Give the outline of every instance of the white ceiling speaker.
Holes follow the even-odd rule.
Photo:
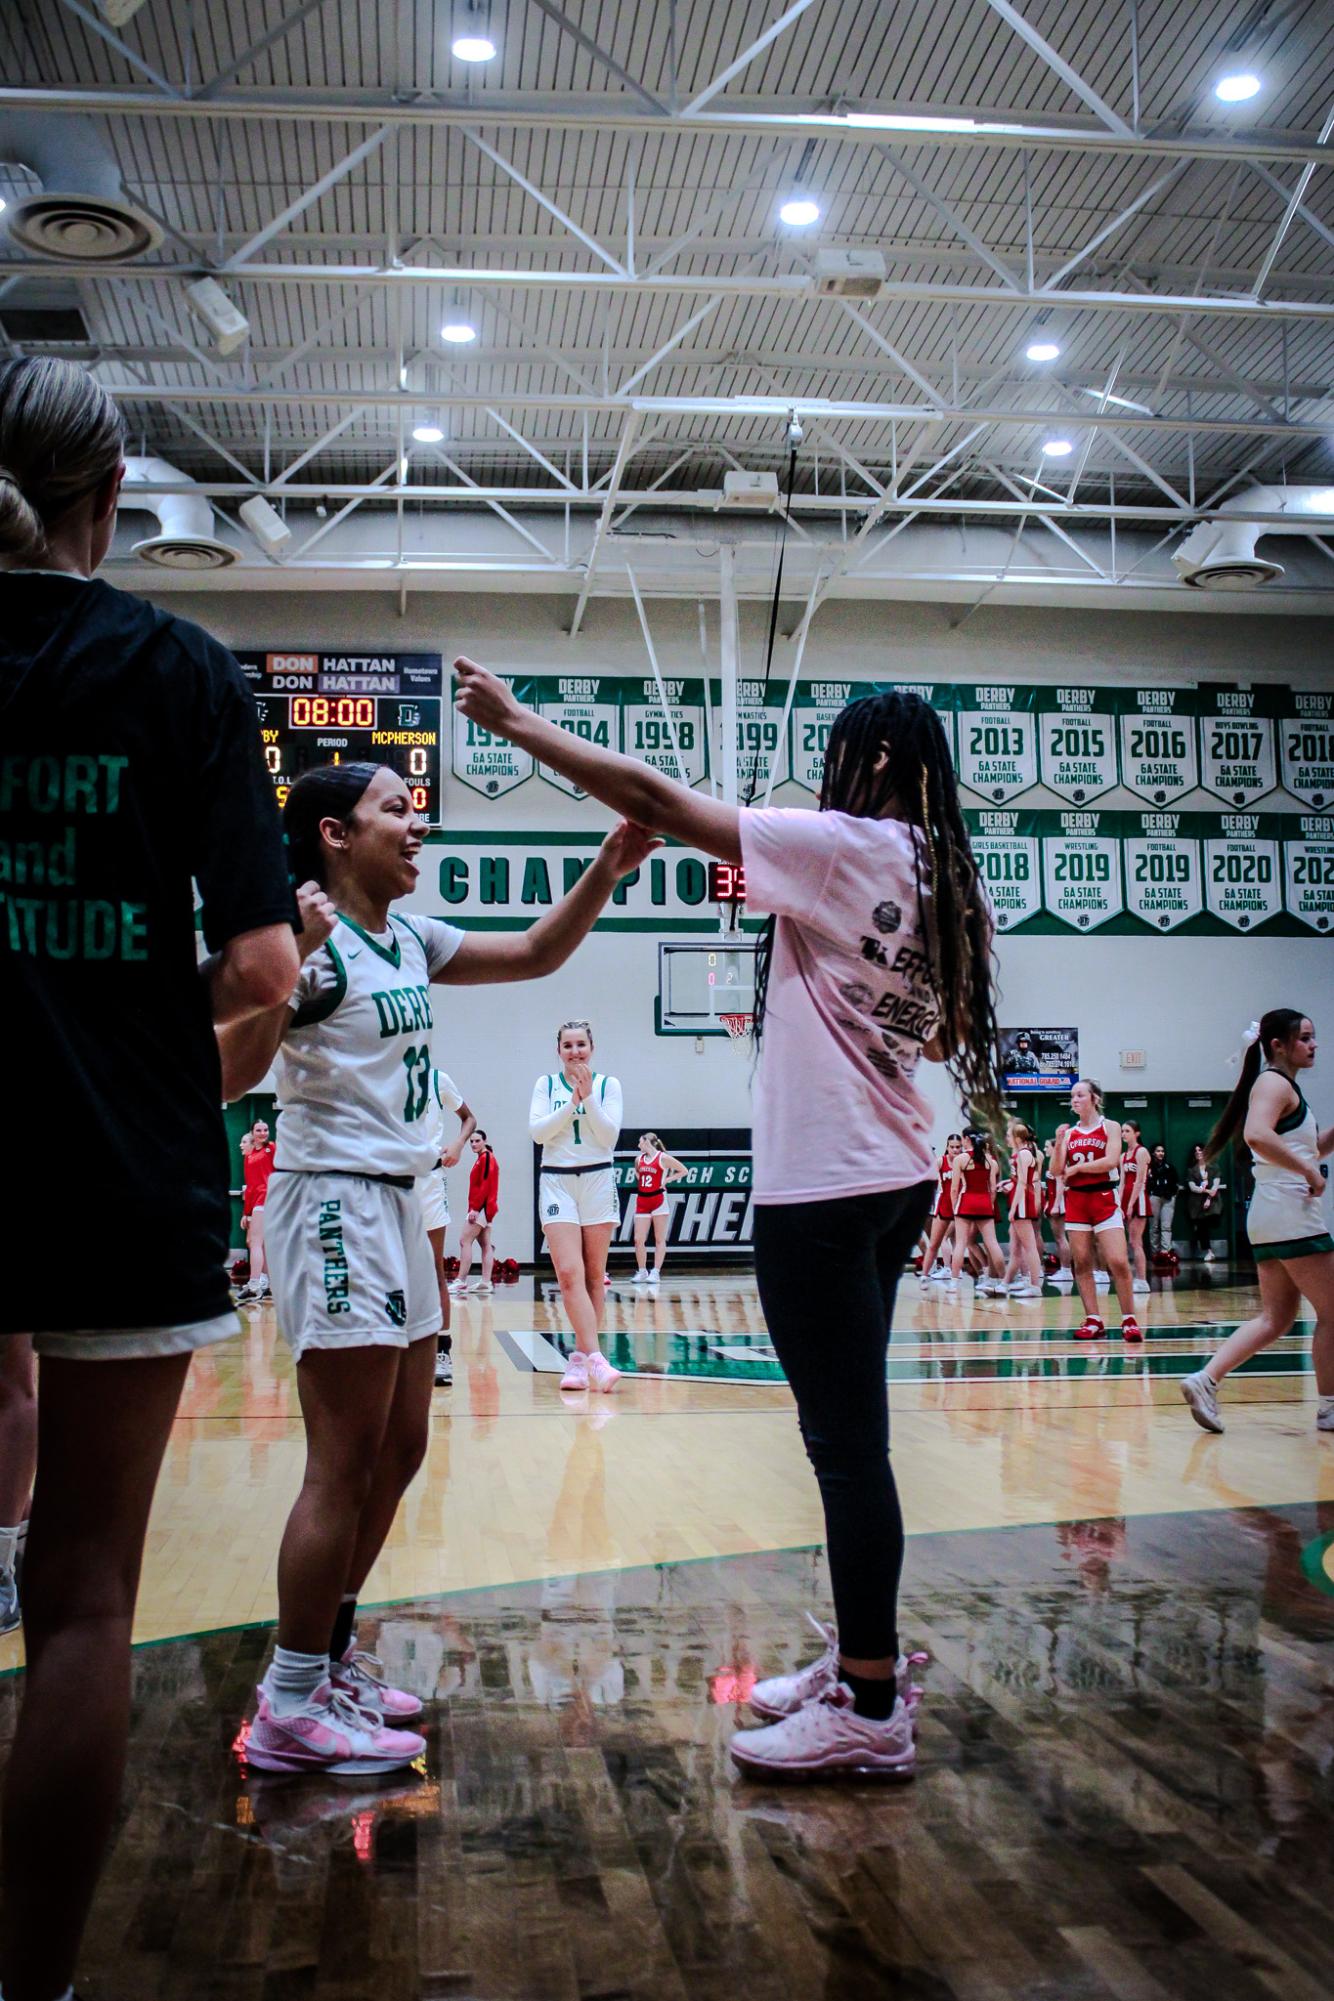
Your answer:
[[[250,324],[231,299],[212,278],[205,277],[185,287],[185,296],[192,313],[208,331],[215,350],[220,356],[230,355],[250,337]]]
[[[163,230],[125,196],[117,163],[100,134],[87,119],[44,118],[32,113],[0,112],[0,161],[25,167],[42,185],[16,199],[5,212],[4,223],[12,239],[37,256],[54,261],[115,263],[134,259],[161,246]]]
[[[749,511],[772,511],[779,506],[779,484],[777,474],[769,472],[728,471],[725,475],[720,505],[725,508],[741,509]]]
[[[813,262],[813,283],[816,293],[826,296],[868,300],[878,298],[887,279],[887,267],[883,255],[874,251],[828,248],[816,250]]]
[[[1257,554],[1257,542],[1264,536],[1287,534],[1311,535],[1319,520],[1334,526],[1334,492],[1327,486],[1297,485],[1285,487],[1253,487],[1222,502],[1220,514],[1267,512],[1287,517],[1279,522],[1260,523],[1219,518],[1196,523],[1171,557],[1181,581],[1190,588],[1209,591],[1241,591],[1255,589],[1284,576],[1283,565]]]
[[[158,518],[159,534],[133,544],[131,554],[139,559],[176,572],[200,572],[228,567],[237,561],[238,551],[213,535],[213,509],[205,496],[194,493],[164,493],[151,490],[166,484],[193,484],[188,476],[157,457],[128,457],[120,503],[122,510],[143,509]]]
[[[268,555],[279,561],[293,538],[291,529],[267,499],[257,495],[244,502],[238,510],[241,519]]]

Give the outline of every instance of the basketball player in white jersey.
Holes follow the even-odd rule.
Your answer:
[[[612,1391],[620,1376],[600,1350],[599,1337],[604,1306],[607,1252],[620,1213],[612,1163],[624,1111],[620,1082],[593,1070],[593,1033],[587,1020],[573,1020],[562,1023],[555,1038],[560,1068],[537,1079],[532,1093],[529,1122],[530,1137],[542,1148],[539,1187],[539,1217],[577,1344],[560,1385],[564,1391]]]
[[[289,1001],[221,1033],[224,1091],[231,1097],[253,1087],[276,1059],[282,1116],[268,1208],[270,1274],[278,1321],[294,1353],[309,1456],[280,1550],[278,1643],[248,1739],[246,1762],[269,1772],[382,1773],[413,1761],[425,1742],[408,1724],[422,1709],[416,1696],[385,1686],[355,1652],[355,1600],[426,1449],[440,1295],[415,1182],[437,1159],[431,1120],[433,985],[513,981],[543,975],[562,964],[593,923],[620,877],[643,861],[656,843],[625,823],[609,835],[597,860],[564,899],[525,933],[485,938],[435,920],[393,916],[389,906],[415,888],[423,833],[403,779],[386,767],[352,762],[306,773],[293,785],[283,812],[289,852],[302,892],[301,976]]]
[[[450,1293],[444,1267],[445,1242],[450,1219],[446,1175],[460,1161],[463,1147],[477,1126],[476,1118],[463,1099],[451,1077],[437,1070],[432,1073],[432,1100],[431,1139],[438,1155],[434,1167],[418,1181],[418,1191],[437,1276],[441,1311],[441,1331],[438,1338],[435,1371],[435,1386],[452,1385],[452,1338],[450,1332]],[[456,1139],[446,1145],[448,1114],[456,1111],[460,1125]]]

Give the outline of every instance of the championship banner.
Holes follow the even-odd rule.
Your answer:
[[[761,802],[769,789],[771,775],[774,786],[784,783],[788,775],[787,746],[782,740],[783,701],[764,703],[764,683],[756,678],[738,680],[737,731],[737,757],[740,794],[743,801],[748,795]],[[721,685],[715,681],[712,690],[715,705],[712,749],[718,771],[723,770],[722,737]]]
[[[1121,695],[1120,742],[1121,785],[1156,806],[1170,805],[1198,787],[1199,778],[1192,690],[1138,688]]]
[[[1123,839],[1126,909],[1156,931],[1167,932],[1200,915],[1205,904],[1201,842],[1190,827],[1213,824],[1208,816],[1188,816],[1173,812],[1147,812],[1140,815],[1122,815],[1126,831]]]
[[[959,689],[957,768],[962,784],[994,805],[1002,805],[1037,785],[1038,771],[1035,718],[1032,712],[1034,690],[1012,686],[979,686]]]
[[[1118,785],[1117,737],[1114,691],[1106,688],[1061,686],[1042,692],[1043,705],[1038,714],[1039,756],[1042,786],[1073,806],[1084,806]]]
[[[512,931],[525,929],[570,891],[597,856],[603,834],[595,829],[582,833],[517,831],[495,833],[444,828],[430,835],[420,858],[421,878],[409,909],[443,917],[465,929]],[[669,843],[619,883],[595,929],[659,933],[719,932],[719,919],[710,897],[710,859],[694,850]],[[741,929],[759,929],[759,921],[741,917]]]
[[[1327,818],[1309,816],[1300,821],[1302,839],[1286,838],[1283,845],[1284,871],[1284,900],[1289,914],[1316,932],[1327,933],[1334,931],[1334,823]]]
[[[625,753],[640,759],[647,765],[691,787],[701,782],[709,773],[706,715],[702,680],[663,679],[662,689],[668,709],[665,715],[655,679],[619,683],[623,705],[621,746]]]
[[[1334,806],[1334,694],[1297,692],[1287,695],[1279,725],[1284,789],[1309,807],[1328,810]]]
[[[890,691],[916,695],[935,709],[945,735],[952,759],[956,754],[955,714],[962,692],[950,684],[897,680],[873,683],[875,691]],[[854,694],[870,691],[863,685],[854,686]]]
[[[620,708],[622,683],[597,677],[562,676],[535,678],[529,698],[545,720],[602,749],[620,750]],[[574,799],[582,800],[588,795],[574,782],[546,766],[538,764],[539,777]]]
[[[988,892],[998,933],[1009,931],[1038,915],[1042,908],[1039,841],[1029,832],[1019,832],[1021,816],[1017,810],[985,809],[968,814],[972,850]],[[1023,815],[1025,828],[1031,823],[1033,815]]]
[[[1226,814],[1219,815],[1217,837],[1204,840],[1206,900],[1211,914],[1236,931],[1251,932],[1282,912],[1282,894],[1278,832],[1282,824],[1273,816]]]
[[[465,785],[489,798],[497,798],[512,791],[532,776],[535,762],[531,756],[485,730],[471,720],[454,711],[452,750],[452,774]],[[529,682],[501,676],[508,680],[520,699],[528,699]]]
[[[1089,932],[1121,914],[1123,906],[1120,840],[1103,828],[1112,824],[1112,816],[1095,812],[1068,811],[1055,815],[1041,815],[1044,826],[1042,849],[1044,905],[1048,913],[1079,931]]]
[[[1200,784],[1234,808],[1246,808],[1277,788],[1276,729],[1277,704],[1273,690],[1205,689],[1199,692]]]
[[[841,710],[857,695],[874,692],[864,684],[849,682],[802,682],[797,685],[789,727],[789,767],[792,780],[817,796],[821,789],[825,756],[831,728]]]

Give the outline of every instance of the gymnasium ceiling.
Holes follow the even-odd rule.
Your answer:
[[[873,579],[891,530],[911,529],[892,556],[909,580],[959,568],[966,539],[1060,581],[1121,582],[1112,524],[1156,588],[1173,581],[1167,557],[1179,529],[1253,483],[1334,482],[1334,189],[1325,144],[1334,115],[1334,35],[1322,0],[920,0],[616,4],[611,0],[506,0],[471,8],[418,0],[149,0],[113,29],[99,0],[7,0],[0,12],[0,114],[35,110],[105,138],[129,199],[157,222],[162,243],[128,264],[54,263],[29,256],[0,228],[0,314],[13,352],[65,352],[90,361],[123,403],[137,446],[203,484],[246,570],[273,566],[234,518],[244,497],[269,494],[297,530],[282,571],[291,583],[371,547],[401,563],[477,531],[509,575],[545,574],[562,590],[624,590],[622,548],[637,527],[670,535],[710,510],[729,470],[788,472],[787,411],[800,412],[793,562]],[[887,288],[865,305],[813,295],[812,257],[829,247],[879,252]],[[184,284],[214,274],[250,322],[249,342],[222,358],[186,305]],[[1285,586],[1323,596],[1332,556],[1313,533]],[[1212,86],[1234,68],[1262,78],[1252,103],[1224,107]],[[487,33],[496,59],[468,66],[451,56],[452,37]],[[785,227],[778,206],[799,191],[822,210],[815,227]],[[1045,366],[1024,357],[1039,334],[1062,350]],[[451,318],[476,327],[467,347],[440,338]],[[25,192],[23,171],[0,166],[0,195]],[[428,422],[445,433],[438,445],[411,439]]]

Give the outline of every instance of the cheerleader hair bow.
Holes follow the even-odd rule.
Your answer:
[[[1229,1067],[1236,1067],[1242,1062],[1247,1051],[1260,1039],[1260,1022],[1252,1020],[1243,1033],[1240,1047],[1228,1059]]]

